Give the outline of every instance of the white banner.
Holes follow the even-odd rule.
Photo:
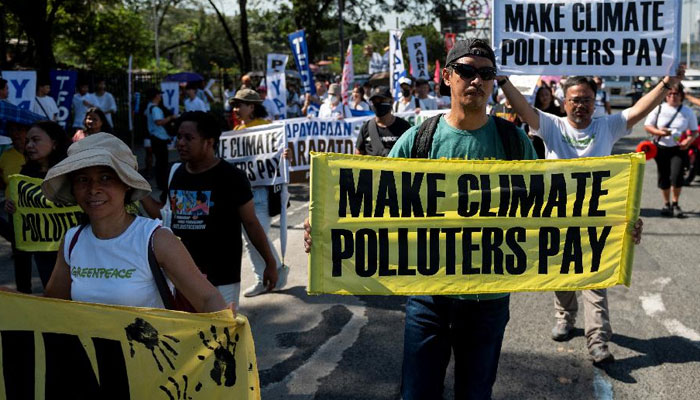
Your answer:
[[[175,115],[179,114],[179,82],[161,82],[162,99],[164,106],[168,109]]]
[[[350,40],[348,46],[345,59],[342,76],[341,91],[342,100],[343,104],[348,104],[348,99],[350,96],[353,89],[352,87],[354,79],[353,55],[352,48],[352,40]]]
[[[534,96],[536,90],[540,79],[540,75],[512,75],[509,79],[512,84],[526,97]]]
[[[422,79],[429,80],[427,57],[427,48],[425,38],[422,36],[411,36],[406,39],[409,53],[409,58],[412,71],[413,77],[417,79]]]
[[[355,142],[362,124],[366,120],[372,117],[355,117],[342,120],[332,119],[315,119],[301,118],[289,119],[285,121],[285,129],[288,146],[290,150],[290,172],[310,170],[310,152],[330,152],[350,154],[354,154]]]
[[[286,147],[285,126],[281,122],[242,130],[223,132],[220,138],[218,150],[218,156],[231,163],[245,173],[252,186],[269,186],[288,182],[288,177],[281,163],[283,151]]]
[[[501,0],[494,2],[493,17],[493,45],[500,74],[543,75],[632,75],[655,76],[674,75],[680,56],[681,0],[661,0],[657,1],[631,0],[612,1],[602,0],[575,1],[554,3],[549,0]]]
[[[403,59],[401,44],[401,37],[403,32],[399,30],[390,30],[390,48],[389,52],[390,70],[390,85],[394,99],[394,100],[398,100],[400,93],[401,93],[398,81],[402,77],[406,75],[405,65]]]
[[[9,95],[7,100],[20,108],[27,110],[31,110],[35,101],[36,95],[36,71],[2,71],[2,78],[8,81]]]
[[[288,58],[288,55],[269,53],[267,56],[267,68],[266,72],[267,92],[267,96],[274,102],[283,118],[286,117],[286,106],[287,96],[285,70]]]
[[[384,62],[384,58],[379,53],[375,52],[371,54],[371,58],[369,64],[368,72],[371,76],[371,74],[382,72],[385,71],[383,68],[385,64]]]

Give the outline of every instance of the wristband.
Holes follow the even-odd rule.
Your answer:
[[[665,81],[662,80],[661,82],[664,88],[664,89],[669,90],[673,89],[672,88],[672,87],[668,85]]]
[[[497,83],[499,87],[503,87],[509,80],[507,77],[501,80],[497,80]]]

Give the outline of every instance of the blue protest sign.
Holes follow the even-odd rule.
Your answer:
[[[316,92],[314,82],[309,63],[308,50],[304,30],[299,30],[288,35],[290,45],[292,52],[294,55],[296,64],[301,77],[303,93],[308,93],[312,95],[316,95]]]
[[[9,92],[7,100],[18,107],[25,110],[31,110],[35,101],[36,93],[36,71],[2,71],[2,77],[8,81],[8,86]]]
[[[51,90],[51,95],[56,102],[59,111],[58,116],[58,123],[65,128],[71,109],[73,96],[75,93],[77,81],[77,71],[51,70],[50,72]]]

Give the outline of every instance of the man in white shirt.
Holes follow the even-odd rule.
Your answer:
[[[269,116],[265,118],[271,121],[274,120],[282,119],[285,117],[281,114],[279,109],[273,100],[266,97],[267,93],[267,89],[266,86],[260,86],[257,91],[263,100],[262,105],[266,110]]]
[[[328,99],[321,105],[318,116],[320,118],[335,118],[339,119],[350,118],[352,114],[349,106],[342,103],[341,92],[341,88],[336,82],[330,85],[328,92]]]
[[[419,99],[413,96],[412,91],[413,87],[411,78],[406,77],[401,77],[399,81],[401,92],[399,99],[394,102],[393,111],[395,113],[399,113],[411,111],[420,112],[420,110],[424,108],[423,102]]]
[[[78,92],[73,97],[72,103],[73,113],[73,121],[72,125],[73,131],[77,131],[79,129],[85,129],[84,120],[87,109],[91,107],[96,107],[97,102],[94,96],[88,92],[88,83],[79,83],[78,88]]]
[[[202,99],[197,96],[197,89],[196,85],[191,82],[187,84],[185,92],[186,94],[185,101],[184,99],[185,112],[199,111],[206,112],[207,110],[206,106]]]
[[[49,95],[51,88],[50,82],[41,80],[37,83],[37,91],[35,101],[31,111],[38,114],[46,117],[46,119],[53,121],[57,121],[58,115],[58,109],[55,100]]]
[[[519,91],[504,77],[497,77],[499,85],[523,122],[529,125],[531,133],[544,140],[546,159],[567,159],[604,156],[610,155],[615,142],[630,133],[633,126],[647,116],[664,98],[666,92],[684,77],[685,68],[680,66],[675,77],[667,76],[653,89],[633,106],[617,114],[594,118],[593,115],[597,86],[593,79],[579,76],[569,77],[562,86],[565,97],[566,117],[558,117],[533,108]],[[614,358],[607,347],[612,335],[606,289],[581,291],[585,306],[584,324],[588,350],[595,364],[614,362]],[[556,324],[552,330],[552,340],[564,341],[569,339],[574,326],[578,305],[575,291],[555,292],[555,312]],[[641,220],[637,220],[635,227],[641,227]],[[598,179],[605,179],[602,174]]]
[[[430,86],[428,81],[424,79],[418,79],[416,82],[416,96],[422,103],[422,110],[438,110],[438,104],[437,99],[429,95],[430,90]]]
[[[93,95],[96,101],[95,105],[102,110],[110,126],[110,127],[114,128],[113,120],[112,115],[117,112],[117,107],[116,102],[112,94],[106,91],[106,85],[104,80],[100,80],[97,84],[97,90]]]

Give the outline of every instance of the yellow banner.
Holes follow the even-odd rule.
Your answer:
[[[90,304],[0,292],[0,398],[9,400],[48,399],[260,399],[258,374],[253,340],[247,318],[238,314],[234,320],[230,311],[205,314],[191,314],[164,310]]]
[[[53,203],[44,196],[41,190],[42,179],[17,174],[9,176],[9,195],[16,208],[13,218],[15,241],[17,249],[25,251],[38,251],[42,252],[58,250],[60,243],[68,229],[79,224],[83,211],[79,206],[67,206]]]
[[[462,294],[591,289],[630,283],[633,254],[632,228],[638,217],[645,161],[643,153],[573,160],[485,161],[402,159],[318,153],[312,155],[310,215],[313,244],[309,262],[309,293],[402,295],[431,294]]]

